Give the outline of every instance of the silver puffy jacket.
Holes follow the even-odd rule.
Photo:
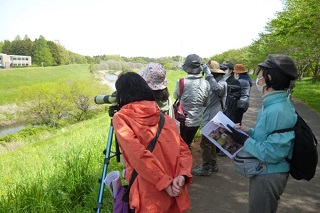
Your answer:
[[[186,120],[186,126],[191,127],[200,126],[202,121],[203,113],[204,108],[208,105],[209,99],[209,95],[210,87],[209,82],[204,79],[201,74],[195,75],[189,74],[184,80],[184,88],[180,99],[181,105],[186,115],[187,115]],[[179,90],[179,80],[178,79],[176,85],[173,96],[176,100],[179,95],[180,97]]]

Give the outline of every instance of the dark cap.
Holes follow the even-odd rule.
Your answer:
[[[183,70],[187,72],[188,73],[194,74],[198,74],[202,71],[201,64],[201,59],[198,55],[194,54],[189,54],[186,59],[184,64],[182,66]]]
[[[220,69],[224,71],[228,69],[228,66],[224,65],[225,64],[220,64]]]
[[[290,78],[290,80],[295,80],[297,77],[297,69],[294,62],[290,57],[286,55],[276,54],[269,54],[267,58],[263,63],[258,64],[258,66],[262,67],[266,67],[266,68],[278,70],[282,73]]]
[[[232,62],[230,61],[224,61],[223,64],[224,65],[228,67],[229,69],[234,70],[234,66]]]

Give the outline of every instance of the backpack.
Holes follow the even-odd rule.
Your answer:
[[[315,174],[318,161],[317,145],[318,143],[316,138],[310,128],[300,115],[296,112],[298,116],[297,122],[294,127],[285,129],[275,130],[269,134],[277,133],[281,133],[290,131],[294,131],[295,135],[295,138],[293,142],[293,151],[291,159],[286,158],[290,165],[290,173],[293,178],[297,180],[311,180]]]

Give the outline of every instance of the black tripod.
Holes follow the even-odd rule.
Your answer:
[[[118,105],[111,105],[113,106],[109,106],[109,110],[108,111],[111,118],[109,132],[106,149],[102,152],[105,154],[103,170],[102,171],[102,175],[100,179],[99,180],[100,184],[100,188],[96,206],[94,209],[97,213],[100,213],[103,205],[103,201],[104,187],[105,186],[104,181],[106,176],[109,163],[111,158],[116,156],[117,163],[118,162],[120,162],[120,157],[121,153],[116,139],[115,137],[116,145],[116,150],[115,152],[111,150],[112,144],[112,140],[114,129],[112,122],[112,118],[115,113],[121,109]],[[112,157],[109,153],[113,153]]]

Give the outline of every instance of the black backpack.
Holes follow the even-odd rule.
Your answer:
[[[290,165],[290,173],[293,178],[297,180],[311,180],[315,174],[318,161],[317,145],[318,143],[316,138],[310,128],[300,115],[297,113],[298,117],[297,121],[294,127],[285,129],[276,130],[269,134],[276,133],[281,133],[291,131],[293,130],[295,134],[295,138],[294,140],[292,158],[290,159],[286,158]]]

